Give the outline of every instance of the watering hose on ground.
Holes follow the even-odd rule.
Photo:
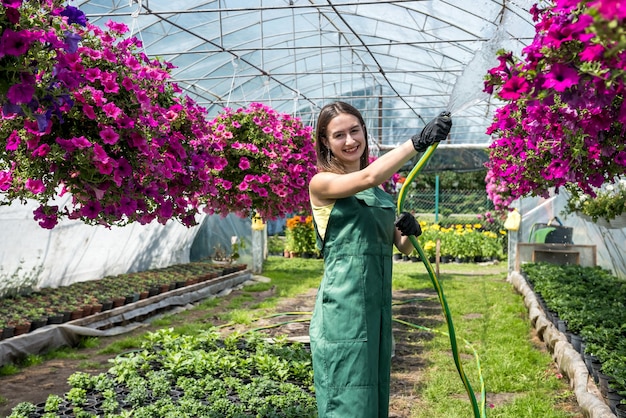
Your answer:
[[[485,391],[482,376],[480,377],[481,383],[481,404],[480,408],[471,385],[464,371],[461,363],[457,345],[456,334],[446,298],[433,268],[415,236],[408,237],[417,251],[427,270],[429,276],[438,296],[448,328],[448,334],[450,341],[454,360],[457,370],[466,390],[471,402],[475,418],[486,418],[485,397]],[[397,213],[400,214],[403,210],[404,202],[409,185],[426,164],[434,152],[438,143],[429,146],[407,177],[399,193],[397,205]]]

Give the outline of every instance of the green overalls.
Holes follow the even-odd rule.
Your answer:
[[[391,295],[392,255],[394,234],[395,206],[392,197],[377,187],[359,193],[354,196],[337,200],[331,212],[323,243],[318,233],[318,245],[323,253],[325,265],[324,275],[318,291],[310,328],[310,334],[316,395],[319,417],[354,418],[383,418],[388,416],[391,354]]]

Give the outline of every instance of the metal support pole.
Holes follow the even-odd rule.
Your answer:
[[[435,223],[438,223],[439,215],[439,175],[436,175],[435,180]]]

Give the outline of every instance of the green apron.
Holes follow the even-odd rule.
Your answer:
[[[324,241],[318,236],[318,245],[322,251],[325,265],[324,275],[318,291],[310,327],[310,334],[316,396],[319,417],[354,418],[382,418],[388,416],[391,354],[391,291],[392,255],[394,234],[395,206],[392,197],[377,187],[359,193],[354,196],[337,200],[330,214]]]

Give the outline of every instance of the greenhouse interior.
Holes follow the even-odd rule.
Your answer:
[[[419,220],[423,231],[411,256],[423,262],[413,267],[433,280],[456,361],[458,356],[451,316],[437,278],[449,265],[470,266],[478,277],[486,266],[500,265],[508,286],[522,296],[526,316],[568,385],[579,415],[537,412],[526,415],[505,405],[501,417],[626,417],[626,316],[626,76],[626,8],[619,1],[601,0],[222,0],[210,1],[116,0],[14,1],[0,4],[0,56],[2,117],[0,138],[0,309],[0,368],[17,362],[25,355],[39,355],[64,346],[75,346],[81,338],[120,336],[136,330],[146,318],[169,309],[186,307],[264,277],[270,259],[323,264],[312,222],[308,183],[316,172],[315,127],[322,107],[336,101],[347,102],[363,113],[371,162],[398,148],[444,111],[449,112],[453,124],[445,139],[410,160],[383,185],[401,212],[403,207]],[[73,320],[44,324],[17,335],[6,316],[18,298],[88,284],[188,266],[190,275],[203,269],[219,275]],[[109,412],[76,410],[70,416],[248,416],[239,397],[240,412],[166,412],[139,412],[141,403],[114,405]],[[499,405],[484,393],[489,381],[471,387],[457,362],[467,401],[460,416],[486,417]],[[586,323],[593,315],[586,310],[599,291],[612,295],[612,321]],[[316,416],[314,401],[286,397],[298,405],[257,416]],[[586,336],[609,380],[604,386],[574,337]],[[51,407],[23,402],[7,417],[56,416]],[[553,268],[566,269],[564,282],[548,282]],[[395,417],[437,416],[437,412],[421,415],[408,406]],[[299,242],[294,229],[306,228],[306,243]],[[0,407],[8,402],[0,388]]]

